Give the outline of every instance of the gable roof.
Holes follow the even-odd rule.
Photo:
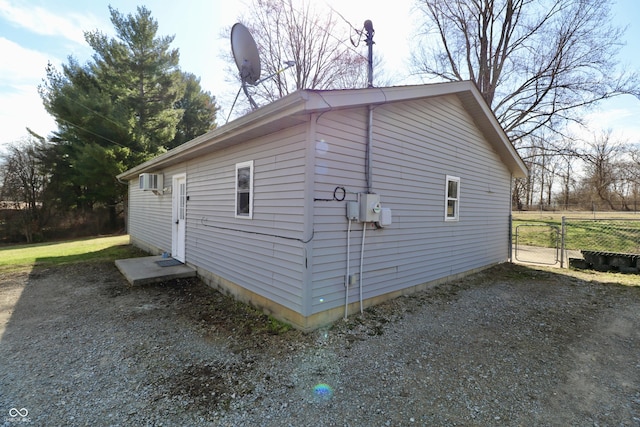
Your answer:
[[[517,178],[527,177],[527,168],[473,82],[469,81],[461,81],[421,85],[320,91],[316,90],[303,90],[297,91],[235,120],[210,131],[165,153],[118,175],[118,180],[136,178],[138,174],[167,167],[202,155],[214,149],[218,149],[308,121],[309,114],[344,108],[351,108],[450,95],[456,95],[490,144],[498,154],[513,176]]]

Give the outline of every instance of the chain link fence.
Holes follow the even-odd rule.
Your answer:
[[[534,221],[520,220],[512,222],[512,261],[529,264],[551,265],[559,267],[586,268],[604,271],[616,271],[628,273],[640,273],[640,218],[597,219],[582,217],[563,217],[558,220]]]
[[[578,212],[589,212],[590,215],[604,217],[608,214],[624,212],[631,213],[640,213],[640,200],[631,200],[626,202],[617,201],[610,204],[609,203],[588,201],[581,203],[573,203],[569,204],[559,203],[550,203],[534,204],[520,208],[516,206],[512,206],[513,211],[518,213],[549,212],[565,213]]]
[[[590,268],[602,271],[617,271],[637,274],[640,270],[640,219],[587,219],[562,217],[562,243],[561,264],[577,268]]]

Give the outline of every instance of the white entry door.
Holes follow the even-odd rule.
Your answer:
[[[173,175],[172,184],[172,257],[184,263],[185,259],[186,222],[186,203],[187,199],[186,192],[186,174]]]

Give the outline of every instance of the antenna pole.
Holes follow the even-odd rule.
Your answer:
[[[375,32],[373,28],[372,21],[367,19],[364,23],[365,33],[366,31],[366,37],[365,41],[368,47],[368,83],[367,87],[371,88],[373,85],[373,36]]]

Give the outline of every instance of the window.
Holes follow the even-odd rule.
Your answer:
[[[178,210],[178,219],[180,220],[184,220],[185,218],[186,204],[186,181],[185,183],[183,179],[179,184],[178,192],[178,196],[176,196],[180,199],[178,201],[179,205]]]
[[[253,161],[250,161],[236,164],[236,175],[235,207],[236,211],[234,216],[242,218],[252,218],[253,211],[252,207],[253,203]]]
[[[445,202],[445,221],[457,221],[459,218],[459,202],[460,182],[460,178],[446,175]]]

